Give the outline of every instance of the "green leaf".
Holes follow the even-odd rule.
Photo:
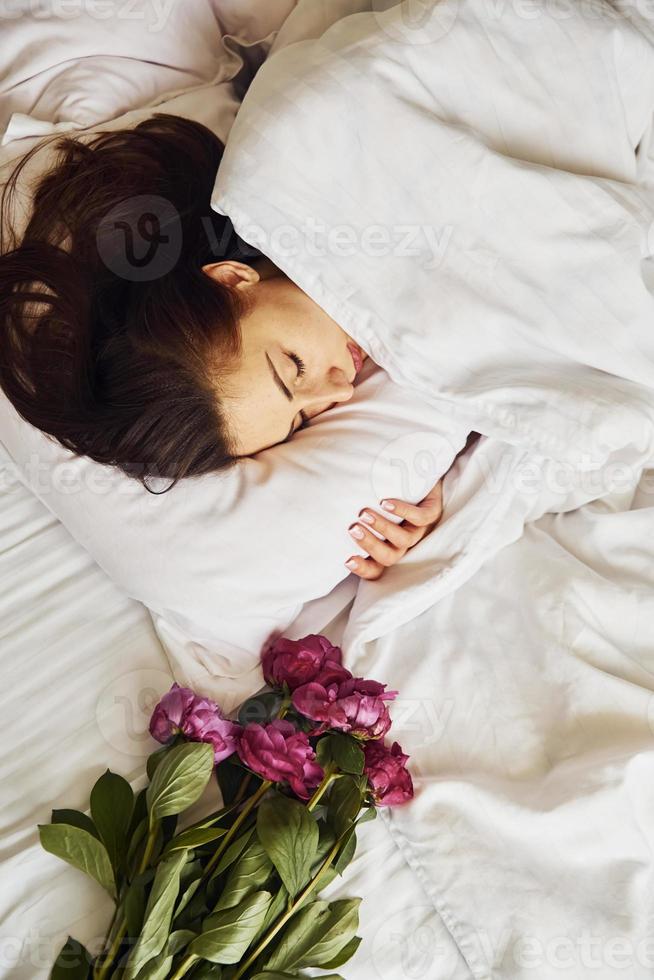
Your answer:
[[[220,980],[222,973],[222,969],[220,965],[205,961],[196,962],[194,969],[193,969],[192,980]]]
[[[140,824],[144,817],[147,817],[147,810],[146,799],[147,787],[145,787],[136,794],[130,825],[128,829],[128,837],[131,838],[139,824]]]
[[[149,819],[146,813],[133,831],[127,852],[126,860],[127,868],[131,870],[132,868],[139,867],[136,860],[140,848],[142,852],[147,835],[149,823]]]
[[[267,853],[259,841],[255,840],[252,844],[232,867],[225,884],[219,900],[214,910],[215,912],[236,905],[246,896],[261,889],[267,882],[273,870],[273,865]]]
[[[264,964],[265,970],[272,971],[282,971],[292,969],[300,959],[307,946],[314,929],[325,918],[329,918],[329,907],[327,902],[323,900],[316,900],[303,906],[289,921],[288,925],[282,930],[281,939],[269,958]]]
[[[51,823],[62,823],[71,826],[75,826],[86,831],[99,840],[100,836],[96,827],[91,818],[83,812],[72,809],[57,809],[52,810]]]
[[[168,937],[175,902],[179,891],[181,870],[186,860],[186,852],[180,851],[161,861],[157,866],[153,883],[146,907],[144,922],[140,935],[130,954],[123,980],[133,980],[145,963],[162,951]]]
[[[123,908],[127,925],[127,935],[136,941],[141,931],[145,914],[146,904],[146,896],[145,898],[147,880],[154,875],[153,869],[148,869],[148,871],[135,877],[129,886],[124,899]]]
[[[253,723],[265,725],[276,718],[283,700],[283,695],[274,691],[265,691],[246,700],[238,710],[238,722],[243,726]]]
[[[166,816],[180,813],[197,801],[202,794],[211,776],[213,768],[214,751],[211,744],[202,742],[184,742],[170,749],[158,766],[146,793],[148,809],[151,821]]]
[[[356,850],[357,843],[356,832],[356,827],[352,826],[346,833],[334,864],[334,870],[338,875],[342,875],[343,870],[345,869],[352,859]]]
[[[134,870],[136,852],[148,828],[148,818],[146,802],[146,794],[147,788],[144,788],[136,794],[132,815],[127,833],[127,838],[129,842],[127,853],[126,862],[128,873]]]
[[[223,854],[211,877],[213,879],[219,875],[237,859],[246,847],[254,832],[254,826],[235,839],[227,848]]]
[[[66,824],[58,823],[46,825],[38,825],[41,844],[45,850],[62,859],[96,880],[115,900],[116,896],[112,869],[108,854],[104,844],[85,830]]]
[[[355,777],[349,775],[338,778],[331,789],[328,799],[328,821],[335,832],[336,836],[340,837],[351,825],[355,819],[361,807],[362,795]]]
[[[357,825],[374,820],[377,816],[377,809],[374,805],[364,808],[362,815],[357,819]]]
[[[134,806],[134,795],[130,784],[121,776],[108,770],[97,780],[91,792],[90,801],[91,812],[95,825],[106,848],[113,868],[117,889],[119,888],[121,877],[125,871],[127,844],[127,834]]]
[[[274,924],[281,914],[286,911],[287,904],[289,896],[287,891],[284,886],[280,884],[269,906],[264,919],[259,930],[253,939],[253,943],[257,942]]]
[[[272,897],[269,892],[261,891],[248,896],[237,905],[208,917],[203,924],[203,932],[188,946],[188,952],[215,963],[227,964],[238,963],[245,953],[264,919]]]
[[[227,832],[227,828],[215,827],[211,827],[204,829],[196,829],[182,832],[171,840],[166,847],[164,853],[166,856],[172,852],[177,850],[184,849],[189,850],[210,842],[224,836]]]
[[[243,780],[249,777],[248,789],[254,791],[262,781],[247,771],[230,756],[217,765],[215,769],[216,780],[220,791],[223,802],[226,807],[231,805],[240,789]]]
[[[146,770],[149,781],[151,782],[158,766],[172,746],[171,742],[162,746],[150,754],[146,762]]]
[[[315,869],[324,859],[335,843],[336,837],[330,826],[322,820],[318,822],[319,832],[319,839],[318,846],[314,862]]]
[[[329,905],[329,916],[317,924],[312,937],[313,941],[311,946],[304,952],[297,964],[302,967],[314,966],[318,967],[328,965],[355,935],[359,922],[359,912],[360,898],[353,898],[333,901]]]
[[[318,892],[322,892],[333,881],[338,877],[338,874],[332,865],[323,872],[320,880]]]
[[[175,920],[184,910],[197,890],[202,880],[202,864],[200,859],[189,861],[182,870],[180,877],[180,891],[181,897],[175,908],[174,916]]]
[[[292,919],[280,945],[265,965],[267,970],[296,970],[302,967],[331,965],[333,961],[355,935],[358,924],[358,909],[361,899],[355,898],[334,901],[328,904],[320,899],[302,910]]]
[[[50,980],[87,980],[89,973],[89,968],[93,958],[89,951],[77,940],[69,936],[59,953],[50,973]]]
[[[281,973],[274,971],[266,971],[257,974],[252,980],[298,980],[298,974]]]
[[[327,734],[322,736],[317,742],[315,748],[316,760],[324,770],[333,762],[332,747],[332,742],[331,735]]]
[[[282,973],[275,971],[269,971],[267,970],[261,973],[257,973],[251,980],[299,980],[303,980],[304,974],[301,978],[299,974]],[[344,978],[337,974],[331,974],[327,975],[322,975],[316,980],[344,980]]]
[[[251,980],[299,980],[303,980],[304,975],[301,976],[295,973],[291,974],[265,970],[264,972],[258,973]],[[337,974],[331,974],[327,975],[322,975],[316,980],[342,980],[344,978]]]
[[[358,740],[348,734],[336,733],[329,736],[332,759],[338,769],[346,773],[359,774],[363,772],[365,756]]]
[[[179,930],[170,934],[164,949],[160,954],[148,961],[138,974],[136,980],[168,980],[174,957],[182,949],[195,937],[196,933],[189,930]]]
[[[356,935],[351,938],[334,958],[328,962],[324,962],[321,966],[325,969],[331,969],[339,967],[351,959],[362,941],[362,937]],[[326,980],[322,976],[320,980]]]
[[[258,808],[257,821],[257,834],[280,876],[290,896],[294,898],[309,878],[318,847],[319,833],[317,822],[302,803],[278,794],[262,800]]]

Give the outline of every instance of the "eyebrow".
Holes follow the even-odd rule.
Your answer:
[[[293,396],[277,372],[266,350],[265,354],[267,362],[275,382],[285,396],[289,401],[293,401]]]
[[[272,375],[275,382],[285,396],[289,401],[293,401],[293,396],[277,372],[266,350],[265,356]],[[284,443],[289,441],[295,432],[307,426],[309,422],[303,411],[299,411],[302,418],[302,424],[295,429],[294,424],[295,419],[292,420],[291,426],[287,435],[283,441]]]

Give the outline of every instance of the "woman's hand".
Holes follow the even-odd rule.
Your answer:
[[[382,508],[403,518],[401,525],[388,520],[383,514],[368,508],[359,512],[359,521],[347,529],[360,548],[368,553],[369,557],[352,556],[345,564],[355,574],[364,579],[371,580],[379,579],[386,569],[399,561],[410,549],[427,535],[437,525],[442,513],[442,478],[417,506],[391,497],[382,502]],[[373,528],[386,540],[381,540],[368,529]]]

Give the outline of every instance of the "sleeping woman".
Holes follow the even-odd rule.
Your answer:
[[[210,208],[210,196],[224,146],[208,128],[182,117],[158,115],[131,129],[103,133],[90,140],[58,139],[54,162],[29,193],[26,226],[20,236],[16,216],[24,188],[18,179],[43,144],[39,144],[18,165],[5,185],[2,202],[3,239],[0,260],[0,386],[21,416],[73,452],[119,468],[131,476],[179,479],[211,473],[287,440],[318,415],[351,398],[358,373],[368,355],[330,316],[257,249],[246,255],[228,220]],[[345,564],[360,578],[376,579],[435,527],[442,513],[441,480],[417,506],[394,498],[383,505],[403,522],[388,521],[381,509],[365,508],[349,532],[368,558],[353,555]],[[177,246],[180,254],[172,266],[158,273],[136,262],[131,270],[113,258],[125,255],[134,226],[153,242]],[[173,220],[152,226],[147,201],[163,201]]]

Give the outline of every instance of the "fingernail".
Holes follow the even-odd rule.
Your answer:
[[[366,511],[362,511],[359,516],[361,520],[367,523],[372,524],[374,523],[374,516],[370,513]]]
[[[382,500],[381,503],[381,507],[385,510],[391,512],[395,511],[395,504],[390,501]]]
[[[358,566],[357,565],[356,559],[352,558],[345,562],[346,567],[351,568],[349,569],[354,569]]]
[[[347,529],[352,537],[358,540],[362,539],[364,536],[364,531],[360,528],[355,525]]]

